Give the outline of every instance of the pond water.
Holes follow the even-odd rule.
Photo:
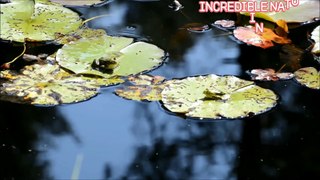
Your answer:
[[[215,120],[201,121],[185,119],[168,112],[157,102],[139,102],[122,99],[113,94],[115,87],[103,88],[98,96],[81,103],[51,107],[37,107],[0,101],[0,136],[1,162],[0,175],[1,179],[130,179],[298,179],[320,178],[320,112],[316,102],[320,100],[320,92],[303,87],[292,80],[277,82],[257,82],[260,86],[274,90],[280,97],[279,104],[269,112],[249,118],[230,120]],[[198,2],[182,2],[185,8],[178,12],[168,7],[172,1],[119,1],[112,2],[101,7],[76,8],[86,18],[104,14],[111,15],[90,22],[89,27],[105,29],[110,35],[122,35],[132,37],[155,44],[167,51],[169,56],[163,66],[149,73],[163,76],[168,79],[207,74],[234,75],[247,79],[246,70],[254,68],[264,68],[269,67],[278,68],[282,66],[281,59],[276,50],[264,50],[237,43],[223,31],[213,27],[202,32],[189,31],[184,27],[191,23],[210,24],[219,19],[234,16],[223,14],[198,14]],[[7,53],[6,59],[20,51],[18,47],[13,47],[1,42],[1,55]]]

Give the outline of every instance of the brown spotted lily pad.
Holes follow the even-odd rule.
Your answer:
[[[19,73],[11,70],[0,71],[0,78],[5,81],[0,85],[0,99],[13,102],[40,105],[54,105],[66,103],[73,103],[86,100],[98,94],[99,86],[95,80],[90,78],[78,77],[70,74],[62,69],[57,65],[51,65],[49,64],[43,65],[36,64],[34,65],[24,67]]]
[[[243,80],[233,76],[226,76],[208,75],[206,76],[190,77],[172,82],[167,85],[162,92],[162,102],[167,109],[172,112],[184,114],[189,117],[200,118],[207,118],[214,119],[229,118],[229,119],[246,117],[259,114],[267,111],[276,105],[278,97],[273,91],[259,87],[251,81]]]
[[[306,67],[298,70],[294,73],[295,75],[295,79],[301,84],[309,88],[316,89],[320,89],[320,71],[316,71],[318,70],[312,67]]]
[[[120,87],[121,88],[116,89],[115,93],[119,96],[127,99],[141,101],[157,101],[161,100],[161,93],[167,83],[162,81],[164,81],[164,77],[158,76],[143,75],[140,75],[136,76],[132,76],[128,77],[128,79],[131,83],[132,85]]]

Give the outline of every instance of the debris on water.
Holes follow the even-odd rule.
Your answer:
[[[181,28],[179,29],[186,29],[191,32],[200,33],[206,32],[211,30],[211,27],[209,25],[200,23],[189,23],[185,25]]]
[[[231,20],[218,20],[216,21],[215,21],[213,25],[218,25],[222,27],[227,28],[235,27],[235,21]]]
[[[169,9],[170,8],[174,9],[174,11],[178,11],[184,8],[184,7],[178,0],[174,0],[172,4],[169,5]]]

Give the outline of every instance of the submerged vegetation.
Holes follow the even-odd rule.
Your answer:
[[[127,99],[142,101],[160,101],[167,110],[192,118],[231,119],[253,116],[268,111],[277,104],[278,96],[271,90],[260,87],[251,81],[228,75],[220,76],[212,74],[178,79],[165,79],[165,77],[146,75],[140,75],[162,65],[166,57],[165,51],[155,45],[128,37],[109,36],[103,29],[91,29],[85,25],[89,20],[84,20],[75,12],[62,5],[73,6],[103,5],[103,0],[73,2],[60,0],[11,0],[11,3],[1,4],[1,24],[0,39],[9,43],[19,43],[24,45],[23,55],[27,45],[37,42],[58,44],[60,48],[53,54],[43,59],[39,59],[19,69],[15,69],[10,66],[18,58],[3,64],[0,73],[0,99],[12,102],[39,105],[54,105],[84,101],[98,94],[101,87],[123,83],[127,83],[116,89],[115,94]],[[232,35],[238,40],[248,45],[264,49],[291,47],[298,51],[311,53],[316,61],[319,57],[319,28],[320,20],[310,15],[301,21],[301,16],[297,22],[292,22],[292,15],[284,13],[269,14],[258,13],[257,17],[269,24],[262,33],[255,32],[253,28],[244,23],[241,19],[246,18],[246,14],[239,13],[236,20],[229,20],[225,19],[214,22],[212,26],[220,28]],[[319,67],[304,67],[300,69],[300,63],[299,68],[295,68],[293,72],[282,73],[282,68],[277,71],[270,69],[260,69],[248,70],[253,80],[288,80],[292,78],[306,87],[318,90],[320,89],[320,78]],[[298,45],[289,32],[305,26],[311,29],[304,35],[309,36],[309,47]],[[194,26],[189,24],[185,29],[198,32],[209,29],[209,25]],[[299,8],[309,7],[311,3],[307,3]]]

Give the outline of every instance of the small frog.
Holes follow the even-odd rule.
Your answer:
[[[96,70],[103,72],[103,73],[112,74],[114,69],[119,65],[117,61],[119,58],[119,57],[123,55],[121,52],[111,52],[109,53],[108,53],[104,56],[98,59],[93,60],[91,67]]]

